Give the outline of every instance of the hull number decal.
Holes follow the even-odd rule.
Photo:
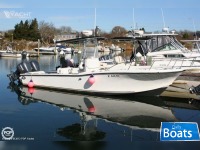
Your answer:
[[[119,77],[121,76],[114,74],[110,74],[112,75],[108,75],[108,77]]]

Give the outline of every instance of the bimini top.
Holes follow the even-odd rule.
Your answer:
[[[112,38],[112,40],[125,41],[132,41],[136,40],[137,41],[144,40],[148,40],[152,38],[152,37],[145,36],[141,37],[134,36],[132,37],[116,37]]]
[[[98,41],[105,40],[106,38],[105,37],[95,36],[91,36],[89,37],[81,37],[73,39],[64,40],[60,41],[56,41],[55,43],[64,43],[62,42],[69,43],[80,43],[85,41],[89,39],[94,39]]]

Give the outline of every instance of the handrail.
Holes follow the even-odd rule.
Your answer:
[[[193,58],[192,63],[191,61],[190,67],[194,64],[194,60],[197,58]]]
[[[167,66],[169,66],[172,60],[172,57],[168,64]]]
[[[173,69],[175,65],[177,61],[177,60],[176,58],[174,65],[172,67]]]
[[[181,66],[179,67],[182,67],[184,61],[184,57],[182,60]]]
[[[153,66],[155,62],[155,59],[149,69],[150,71]]]

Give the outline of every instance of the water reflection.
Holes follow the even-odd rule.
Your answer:
[[[15,68],[17,65],[18,64],[21,62],[21,58],[3,58],[3,56],[0,60],[0,63],[1,73],[8,73],[12,70],[15,70]]]
[[[34,58],[35,57],[31,58],[25,58],[28,60],[36,60],[40,63],[42,64],[41,67],[41,69],[47,71],[51,70],[51,69],[56,67],[60,62],[59,61],[59,57],[57,56],[46,56],[44,55],[37,58],[38,57]],[[7,73],[11,72],[9,71],[14,71],[16,70],[16,66],[23,61],[21,58],[1,58],[0,61],[0,63],[2,70],[6,72]]]
[[[160,126],[161,122],[188,121],[195,121],[199,123],[200,117],[199,112],[200,104],[197,100],[179,99],[161,99],[157,97],[135,97],[137,96],[129,97],[97,97],[93,96],[76,94],[60,92],[56,91],[50,91],[42,89],[36,89],[24,87],[20,87],[12,83],[10,83],[11,90],[16,92],[18,96],[18,100],[24,105],[28,105],[39,102],[50,104],[57,107],[61,110],[72,111],[80,117],[80,122],[73,123],[69,125],[61,127],[57,129],[56,134],[57,134],[71,140],[80,141],[88,141],[105,140],[108,136],[105,128],[98,127],[99,121],[103,121],[105,124],[113,127],[117,124],[119,132],[120,132],[129,137],[131,141],[135,139],[144,140],[159,140],[159,134]]]

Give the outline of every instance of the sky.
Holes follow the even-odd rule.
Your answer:
[[[155,31],[162,30],[163,27],[168,27],[172,30],[192,30],[190,31],[200,30],[200,0],[132,0],[50,0],[46,1],[38,0],[0,0],[0,31],[5,31],[10,29],[14,29],[14,26],[22,20],[30,20],[36,18],[39,22],[42,21],[53,23],[55,27],[67,26],[71,26],[75,30],[80,31],[89,29],[93,29],[96,24],[103,30],[107,32],[110,32],[114,26],[120,26],[124,27],[129,31],[132,27],[139,28],[145,28],[146,31]],[[94,14],[96,9],[96,15]]]

